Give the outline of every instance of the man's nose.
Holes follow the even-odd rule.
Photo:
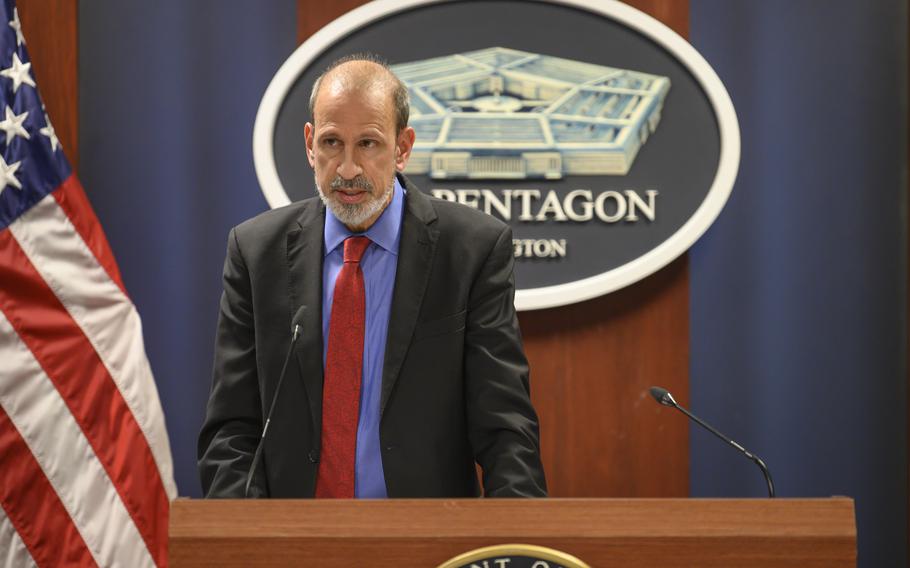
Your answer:
[[[341,162],[338,167],[337,174],[346,180],[351,180],[362,173],[362,170],[355,159],[354,152],[350,149],[345,149]]]

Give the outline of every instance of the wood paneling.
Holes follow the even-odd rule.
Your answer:
[[[585,302],[556,309],[519,314],[531,369],[532,397],[541,418],[542,451],[551,495],[563,497],[600,496],[644,497],[649,496],[675,497],[688,495],[688,424],[682,416],[656,404],[647,391],[655,383],[670,390],[681,404],[686,405],[688,392],[688,281],[687,260],[683,257],[652,276],[628,288]]]
[[[689,330],[688,258],[684,256],[642,282],[603,297],[567,307],[522,313],[520,319],[531,370],[532,396],[541,418],[542,451],[552,497],[615,496],[679,497],[688,495],[688,425],[684,418],[658,406],[648,395],[647,388],[655,383],[668,388],[682,405],[688,404]],[[300,43],[335,18],[364,3],[358,0],[329,3],[313,0],[298,0],[298,39]],[[684,37],[688,35],[688,0],[629,0],[629,4],[661,20]]]
[[[336,0],[332,2],[326,2],[318,0],[297,0],[297,38],[298,44],[302,43],[321,28],[338,17],[366,3],[366,0]]]
[[[521,313],[520,319],[532,372],[532,396],[541,418],[543,454],[551,495],[561,497],[602,496],[648,496],[677,497],[689,495],[688,422],[652,401],[647,389],[655,383],[670,390],[680,404],[688,405],[689,333],[689,287],[687,255],[652,276],[629,287],[594,300],[557,309]],[[688,33],[688,1],[664,0],[635,0],[628,3],[662,21],[685,37]]]
[[[74,0],[29,0],[18,3],[18,10],[32,66],[32,71],[51,121],[68,159],[75,171],[78,166],[78,37],[77,26],[78,2]]]
[[[625,3],[652,16],[662,22],[684,38],[688,38],[689,32],[689,0],[624,0]]]
[[[627,500],[620,499],[382,500],[177,500],[171,510],[170,559],[173,566],[271,566],[370,567],[433,566],[478,547],[517,542],[550,547],[575,556],[592,566],[620,568],[759,567],[856,567],[856,534],[853,500],[844,498],[827,499],[717,500],[661,499]]]

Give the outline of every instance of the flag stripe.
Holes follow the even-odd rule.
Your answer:
[[[25,254],[82,330],[107,369],[145,436],[156,462],[168,496],[176,498],[176,487],[173,480],[171,454],[158,394],[142,341],[142,327],[138,313],[128,297],[109,279],[109,274],[83,240],[67,215],[51,197],[46,197],[9,227]],[[72,192],[63,200],[73,203],[72,193],[81,193],[80,186],[71,184],[66,190]],[[90,207],[77,213],[83,215],[90,213]]]
[[[121,565],[151,568],[154,563],[137,529],[113,485],[59,394],[30,351],[19,339],[6,317],[0,312],[0,358],[7,366],[7,373],[0,385],[0,403],[15,426],[65,507],[96,560],[103,566]]]
[[[71,174],[52,194],[57,202],[73,225],[76,231],[113,282],[119,287],[124,296],[128,295],[124,286],[119,269],[102,228],[98,221],[79,181],[75,174]]]
[[[0,407],[0,453],[3,457],[4,464],[0,471],[0,504],[36,562],[43,566],[96,566],[95,561],[69,515],[26,444],[2,407]]]
[[[107,370],[85,335],[28,259],[11,232],[0,230],[0,279],[4,284],[0,291],[0,309],[4,312],[19,336],[35,356],[62,396],[115,486],[157,564],[162,565],[166,560],[166,544],[168,503],[157,465],[142,432]]]
[[[31,568],[37,566],[27,548],[10,520],[6,515],[4,509],[0,506],[0,566],[8,567]]]

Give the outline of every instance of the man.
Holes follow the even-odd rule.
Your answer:
[[[537,416],[529,400],[528,373],[513,304],[511,232],[506,225],[476,210],[427,197],[400,175],[408,162],[416,134],[408,125],[407,89],[384,65],[369,58],[355,57],[337,61],[316,82],[309,102],[313,122],[305,125],[307,156],[314,169],[319,196],[262,214],[230,231],[224,274],[224,288],[216,339],[213,386],[199,443],[199,468],[206,497],[243,497],[246,479],[291,338],[291,318],[306,305],[294,354],[277,400],[251,494],[274,497],[466,497],[480,494],[474,461],[481,465],[485,496],[545,496],[546,487],[540,459]]]

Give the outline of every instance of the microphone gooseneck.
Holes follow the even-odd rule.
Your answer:
[[[654,386],[649,389],[650,394],[659,404],[677,409],[693,421],[742,453],[759,467],[766,481],[769,497],[775,497],[774,486],[770,472],[763,460],[717,430],[699,418],[677,403],[670,392],[660,387]]]
[[[270,406],[268,411],[259,442],[256,448],[246,480],[244,492],[244,497],[248,498],[253,477],[258,464],[260,462],[265,440],[270,422],[290,360],[291,360],[296,342],[300,334],[300,326],[307,306],[301,306],[295,314],[292,320],[292,335],[290,344],[284,361]]]

